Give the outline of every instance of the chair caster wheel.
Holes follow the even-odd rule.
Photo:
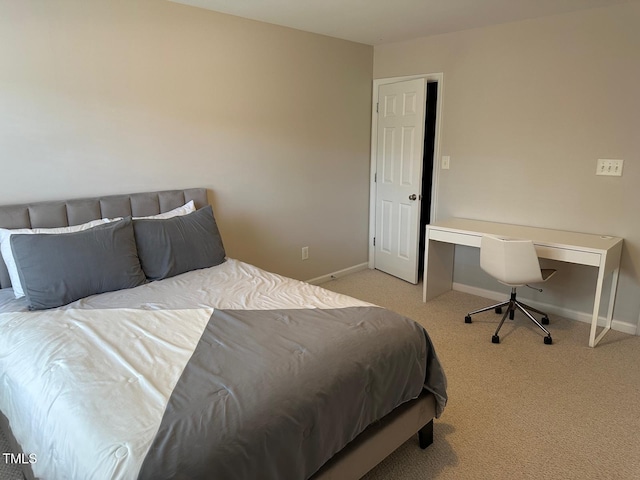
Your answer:
[[[492,343],[497,344],[499,344],[500,343],[500,339],[498,335],[493,335],[492,338]]]
[[[465,316],[465,323],[469,323],[468,324],[472,323],[472,320],[470,315],[466,315],[468,316]]]
[[[549,318],[546,316],[545,316],[541,319],[541,323],[544,325],[549,325],[550,321],[549,323]]]
[[[544,337],[544,344],[551,345],[552,343],[552,337],[550,336],[546,336],[548,337]]]
[[[498,307],[494,309],[494,310],[496,314],[500,314],[504,313],[502,311],[502,307]]]

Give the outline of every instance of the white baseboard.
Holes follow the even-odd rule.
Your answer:
[[[524,302],[547,313],[552,313],[562,317],[591,324],[591,313],[583,312],[534,301],[528,299]],[[453,289],[454,290],[498,301],[506,299],[504,292],[497,292],[454,282]],[[629,334],[636,335],[637,325],[612,319],[611,329]],[[605,317],[599,316],[598,323],[599,326],[604,326],[606,321]]]
[[[360,271],[364,270],[368,268],[368,262],[363,263],[337,271],[332,273],[314,278],[306,281],[306,282],[311,284],[318,285],[341,277]]]

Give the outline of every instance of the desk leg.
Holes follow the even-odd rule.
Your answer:
[[[453,267],[455,245],[448,243],[431,240],[427,239],[425,250],[423,287],[423,301],[425,302],[434,298],[439,295],[452,289]]]
[[[596,332],[599,313],[599,309],[601,301],[602,288],[604,279],[604,269],[602,266],[599,270],[594,307],[590,332],[589,345],[591,347],[595,347],[604,336],[611,328],[612,319],[618,280],[619,276],[619,267],[612,272],[612,277],[610,294],[606,320],[605,325],[599,335],[596,338]]]

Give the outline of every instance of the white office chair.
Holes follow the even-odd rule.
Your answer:
[[[468,313],[465,318],[465,323],[472,323],[471,315],[494,309],[496,313],[502,313],[502,307],[508,306],[492,338],[492,343],[500,343],[498,334],[508,314],[513,321],[516,308],[520,310],[546,334],[544,344],[552,344],[552,338],[550,333],[543,325],[549,323],[548,315],[517,300],[516,295],[516,288],[531,283],[541,283],[549,279],[557,271],[553,269],[541,269],[533,242],[529,240],[522,240],[506,239],[488,236],[483,236],[481,240],[481,249],[480,258],[481,268],[500,282],[511,287],[511,295],[509,300]],[[529,312],[535,312],[542,316],[541,323]]]

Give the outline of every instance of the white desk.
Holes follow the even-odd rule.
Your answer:
[[[623,239],[604,235],[597,235],[474,220],[455,218],[450,218],[426,226],[423,298],[424,302],[452,289],[454,250],[455,245],[465,245],[479,248],[482,235],[493,235],[512,238],[529,239],[533,241],[539,257],[573,263],[597,267],[598,274],[590,332],[589,346],[594,347],[610,329],[619,273],[619,268]],[[596,339],[596,330],[604,280],[611,273],[611,288],[605,327]]]

